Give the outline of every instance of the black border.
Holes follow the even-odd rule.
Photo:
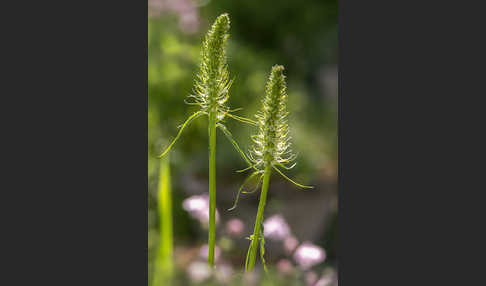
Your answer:
[[[5,73],[2,96],[10,102],[3,104],[2,121],[9,128],[2,128],[3,149],[2,166],[6,171],[2,177],[2,210],[8,223],[2,224],[2,237],[6,239],[2,244],[2,260],[9,261],[0,280],[7,279],[2,285],[28,285],[26,279],[37,284],[60,285],[148,285],[147,217],[147,1],[90,1],[73,3],[58,2],[24,3],[2,10],[12,19],[4,18],[6,31],[2,40],[5,59],[2,64]]]
[[[28,279],[51,285],[147,285],[147,1],[84,1],[66,6],[66,2],[17,3],[18,7],[5,9],[5,31],[2,36],[5,75],[2,82],[2,121],[2,217],[3,259],[10,263],[1,276],[23,286]],[[470,202],[456,203],[457,196],[446,196],[448,191],[483,190],[474,186],[460,187],[470,179],[456,169],[469,166],[464,162],[454,162],[450,154],[471,148],[452,141],[457,129],[468,127],[471,122],[458,122],[470,109],[463,106],[461,88],[472,88],[471,78],[464,76],[469,69],[452,61],[472,63],[470,47],[478,47],[455,35],[470,35],[474,25],[479,27],[478,36],[483,34],[481,23],[472,22],[474,12],[459,12],[461,4],[448,7],[442,1],[439,9],[422,1],[339,1],[339,241],[338,260],[340,285],[438,285],[441,278],[448,280],[460,270],[454,267],[467,258],[452,259],[453,252],[464,252],[458,238],[447,246],[456,225],[443,222],[462,223],[456,207],[470,207]],[[467,92],[481,99],[480,88]],[[449,267],[435,272],[430,269],[445,264]],[[444,101],[448,94],[457,100]],[[454,115],[458,121],[446,121]],[[476,155],[460,155],[471,159]],[[462,139],[466,144],[475,140]],[[441,233],[434,236],[432,229]]]

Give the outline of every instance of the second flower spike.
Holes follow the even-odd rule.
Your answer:
[[[241,191],[247,182],[251,181],[252,178],[258,177],[257,187],[263,180],[260,196],[258,209],[253,234],[248,238],[251,240],[246,259],[245,266],[245,271],[252,271],[255,264],[258,247],[260,250],[260,258],[266,271],[264,255],[265,251],[265,244],[263,220],[264,211],[272,170],[276,171],[286,179],[300,187],[305,188],[314,188],[312,187],[299,184],[287,177],[279,168],[290,169],[296,165],[286,166],[296,158],[290,148],[290,139],[287,121],[288,113],[286,109],[287,98],[285,77],[283,73],[284,67],[280,65],[274,65],[272,69],[267,84],[262,108],[260,112],[256,115],[258,131],[256,135],[252,136],[254,146],[249,155],[252,165],[249,167],[255,170],[243,184],[238,192],[234,208],[238,200]]]

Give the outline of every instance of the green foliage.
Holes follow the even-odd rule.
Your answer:
[[[173,260],[173,228],[171,183],[169,157],[165,157],[160,164],[158,194],[158,203],[160,227],[160,237],[155,266],[156,270],[153,285],[161,285],[165,284],[164,282],[168,281],[172,278],[174,269]]]

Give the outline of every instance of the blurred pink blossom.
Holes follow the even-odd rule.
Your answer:
[[[187,33],[192,34],[198,31],[199,25],[199,16],[196,10],[195,9],[190,11],[180,14],[179,22],[179,26],[183,32]]]
[[[227,264],[221,264],[216,268],[215,277],[219,282],[225,284],[223,285],[228,285],[230,284],[233,273],[233,269],[232,269],[231,265]]]
[[[298,241],[295,236],[287,236],[289,237],[285,238],[283,243],[284,245],[284,250],[289,254],[293,252],[298,245],[299,242]]]
[[[311,267],[324,261],[326,257],[326,254],[324,249],[309,242],[304,242],[297,248],[294,254],[294,258],[301,268],[305,270],[311,268]]]
[[[270,239],[279,241],[284,239],[290,235],[290,228],[289,226],[283,217],[284,216],[278,215],[274,215],[264,221],[264,236],[270,238]]]
[[[198,30],[200,23],[200,19],[198,10],[194,2],[190,0],[149,0],[148,4],[149,12],[149,17],[159,17],[163,14],[172,13],[177,14],[179,18],[179,26],[182,31],[186,33],[194,33]]]
[[[287,259],[282,259],[277,262],[277,267],[278,271],[279,271],[284,274],[290,274],[293,272],[294,268],[291,262]]]
[[[205,195],[198,195],[192,196],[184,200],[182,204],[184,210],[188,211],[190,215],[194,218],[198,219],[203,226],[206,227],[208,226],[209,218],[209,197],[206,193]],[[219,221],[219,213],[217,209],[216,210],[215,219],[217,224]]]
[[[230,219],[226,224],[226,230],[229,235],[237,237],[242,235],[244,231],[245,227],[245,226],[242,220],[235,218],[234,219]]]
[[[320,278],[313,286],[328,286],[333,285],[334,279],[332,277],[328,276],[324,276]],[[337,286],[337,282],[336,285]]]
[[[197,196],[192,196],[188,198],[183,201],[183,207],[186,211],[191,212],[198,212],[204,209],[209,208],[209,198],[205,195],[200,195],[202,196],[195,195]]]
[[[311,286],[317,281],[318,277],[318,276],[315,272],[311,271],[306,273],[305,276],[306,285]]]
[[[201,257],[205,260],[209,259],[208,258],[208,244],[204,245],[200,248],[200,254],[199,252],[200,257]],[[219,247],[215,246],[214,255],[215,262],[218,262],[221,255],[221,249],[220,251]]]
[[[334,269],[330,268],[326,268],[320,278],[313,286],[337,286],[338,284],[337,275]]]
[[[243,275],[243,281],[245,286],[256,286],[258,285],[259,273],[256,271],[252,271],[250,272],[245,272]]]
[[[187,271],[188,275],[192,282],[197,283],[199,283],[209,278],[211,274],[210,268],[209,267],[207,263],[205,262],[195,261],[197,262],[194,262],[188,266]]]

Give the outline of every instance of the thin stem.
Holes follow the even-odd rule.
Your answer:
[[[156,268],[154,281],[154,285],[162,285],[163,281],[171,278],[173,271],[173,231],[172,208],[171,186],[170,173],[169,156],[167,156],[161,160],[159,173],[158,192],[158,205],[160,225],[160,240],[156,264]]]
[[[160,156],[159,154],[159,158],[161,158],[167,154],[175,143],[179,138],[181,136],[182,132],[186,126],[190,124],[193,120],[198,118],[199,117],[204,114],[202,111],[198,111],[192,115],[182,124],[178,133],[175,138],[165,150]]]
[[[256,256],[258,249],[260,233],[260,229],[263,219],[264,208],[266,203],[266,199],[269,186],[270,177],[271,173],[271,166],[267,166],[265,169],[262,187],[256,220],[253,234],[253,238],[250,247],[251,250],[250,253],[249,263],[247,271],[252,271],[254,267],[256,259]]]
[[[208,250],[208,262],[211,267],[214,267],[214,261],[215,239],[215,214],[216,192],[216,112],[211,112],[209,116],[209,146],[210,150],[209,165],[209,227]]]

